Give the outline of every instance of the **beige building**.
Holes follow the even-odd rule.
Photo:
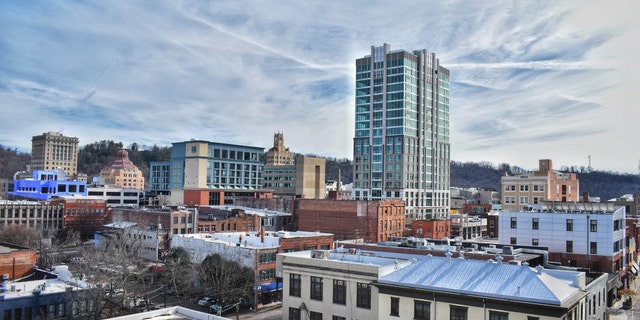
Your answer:
[[[36,230],[48,230],[54,233],[62,230],[64,213],[64,205],[59,203],[28,201],[16,201],[0,200],[0,230],[12,226],[22,225],[27,226]]]
[[[141,171],[129,160],[127,150],[122,149],[117,152],[116,159],[109,167],[102,169],[99,175],[103,178],[106,185],[114,185],[119,186],[122,188],[131,189],[144,190],[144,186],[145,180]]]
[[[76,137],[70,137],[64,136],[59,132],[48,132],[41,135],[32,137],[31,166],[31,170],[64,170],[66,177],[75,178],[77,174],[78,149],[79,139]]]
[[[267,151],[266,156],[266,161],[265,165],[269,166],[272,165],[278,166],[279,165],[294,165],[294,155],[289,149],[284,146],[284,138],[283,133],[274,133],[274,146]]]
[[[278,254],[276,276],[283,278],[283,319],[471,319],[510,319],[527,320],[606,319],[606,295],[607,275],[574,271],[546,269],[540,266],[533,268],[524,263],[520,265],[503,262],[500,256],[493,260],[486,261],[454,257],[449,252],[447,257],[412,255],[393,256],[388,253],[339,248],[335,250],[316,250]]]
[[[506,174],[501,178],[502,202],[502,209],[506,211],[522,211],[525,206],[531,204],[539,204],[543,201],[566,202],[575,202],[579,201],[579,181],[575,173],[562,173],[553,171],[552,165],[552,161],[548,159],[543,159],[539,161],[539,167],[538,171],[517,174],[510,176]]]
[[[324,199],[326,187],[325,181],[326,159],[322,158],[302,156],[297,156],[295,159],[295,164],[289,165],[265,165],[264,170],[264,189],[268,189],[273,190],[273,194],[277,196],[288,196],[309,199]]]

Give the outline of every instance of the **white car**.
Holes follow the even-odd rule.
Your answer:
[[[211,297],[204,297],[198,301],[198,305],[203,306],[208,306],[213,302]]]

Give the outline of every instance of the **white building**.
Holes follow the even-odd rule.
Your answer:
[[[424,256],[376,252],[348,252],[315,250],[277,255],[278,274],[283,280],[283,319],[500,319],[544,320],[555,319],[605,319],[607,274],[601,274],[594,278],[586,276],[585,272],[546,269],[503,263],[498,255],[496,262],[446,257]]]
[[[499,213],[499,243],[506,244],[547,247],[549,252],[549,261],[557,261],[562,265],[589,268],[590,270],[615,274],[624,269],[625,231],[625,207],[616,207],[610,203],[569,203],[545,202],[540,205],[527,207],[526,211],[504,211]]]
[[[129,188],[127,189],[121,188],[117,186],[87,186],[88,196],[95,196],[106,200],[108,206],[110,207],[121,206],[138,207],[140,203],[140,199],[144,198],[144,191]]]

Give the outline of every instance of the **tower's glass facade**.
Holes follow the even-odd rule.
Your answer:
[[[449,70],[440,66],[436,55],[423,49],[410,52],[403,50],[391,51],[388,43],[371,49],[371,54],[356,60],[356,93],[354,155],[354,174],[353,197],[360,200],[379,200],[391,198],[399,198],[405,200],[408,219],[443,219],[449,217],[449,170],[450,166],[449,123]]]

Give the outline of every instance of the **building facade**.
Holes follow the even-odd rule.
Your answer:
[[[303,156],[296,156],[293,164],[289,165],[264,165],[264,188],[273,191],[274,196],[311,199],[324,199],[326,191],[325,177],[326,169],[326,159],[322,158]]]
[[[389,44],[371,46],[371,54],[356,60],[356,88],[353,197],[357,200],[401,199],[405,202],[408,219],[421,219],[448,218],[449,211],[450,175],[449,70],[441,66],[435,55],[423,49],[411,51],[399,50],[391,51]]]
[[[64,207],[63,225],[62,229],[64,233],[74,232],[78,232],[83,238],[92,237],[95,232],[102,229],[103,225],[109,222],[110,216],[110,211],[107,205],[106,200],[98,197],[88,196],[81,197],[79,196],[61,196],[51,200],[52,203],[61,203]]]
[[[137,189],[103,186],[88,186],[88,196],[98,197],[106,200],[107,205],[111,207],[122,206],[138,207],[140,205],[140,201],[144,198],[144,191]]]
[[[61,170],[65,172],[66,176],[75,177],[77,173],[78,147],[79,141],[78,137],[68,137],[59,132],[49,132],[36,136],[32,136],[31,167],[32,170]]]
[[[7,243],[0,242],[0,275],[2,275],[2,282],[21,278],[30,274],[37,262],[36,249],[29,248]]]
[[[28,201],[16,201],[0,200],[0,229],[16,225],[26,226],[38,230],[46,230],[50,231],[54,234],[62,230],[64,213],[64,204],[59,203]]]
[[[507,245],[512,244],[547,247],[549,252],[549,261],[559,262],[561,265],[584,268],[599,272],[622,275],[625,268],[624,258],[625,250],[625,214],[624,207],[616,207],[612,204],[604,203],[563,203],[545,202],[540,205],[531,207],[525,211],[503,211],[499,213],[499,243]]]
[[[115,160],[107,167],[100,171],[99,176],[104,179],[106,185],[114,185],[122,188],[144,190],[145,188],[145,179],[140,169],[139,169],[129,160],[127,151],[123,149],[117,151]]]
[[[375,201],[337,200],[324,200],[296,199],[294,206],[294,222],[297,226],[297,230],[308,231],[316,231],[334,234],[336,240],[355,239],[360,239],[366,242],[386,241],[391,237],[399,237],[404,235],[406,219],[404,201],[397,199],[391,199]]]
[[[263,156],[264,148],[220,143],[198,140],[172,143],[170,189],[196,189],[200,188],[223,189],[242,189],[249,190],[262,189]]]
[[[285,166],[294,164],[294,155],[284,144],[284,134],[279,132],[274,134],[274,146],[266,152],[266,159],[265,166]]]
[[[170,192],[171,162],[151,162],[150,167],[149,190],[155,194],[168,195]]]
[[[64,171],[60,170],[33,170],[31,179],[14,179],[14,185],[13,192],[9,192],[8,195],[13,197],[37,200],[48,200],[56,196],[87,196],[87,185],[85,181],[67,180]]]
[[[531,268],[525,264],[517,265],[502,262],[499,256],[489,261],[453,258],[450,253],[445,257],[426,255],[406,255],[394,257],[384,253],[355,250],[314,250],[277,255],[277,275],[283,279],[283,319],[521,319],[556,320],[579,319],[606,319],[606,297],[603,293],[606,287],[607,274],[587,274],[583,272],[546,269],[542,267]]]
[[[502,200],[502,206],[503,210],[510,210],[519,211],[529,204],[538,204],[544,201],[569,202],[575,202],[579,201],[579,181],[575,173],[562,173],[553,171],[552,160],[547,159],[539,160],[539,169],[533,172],[516,174],[510,176],[506,174],[501,178]]]

